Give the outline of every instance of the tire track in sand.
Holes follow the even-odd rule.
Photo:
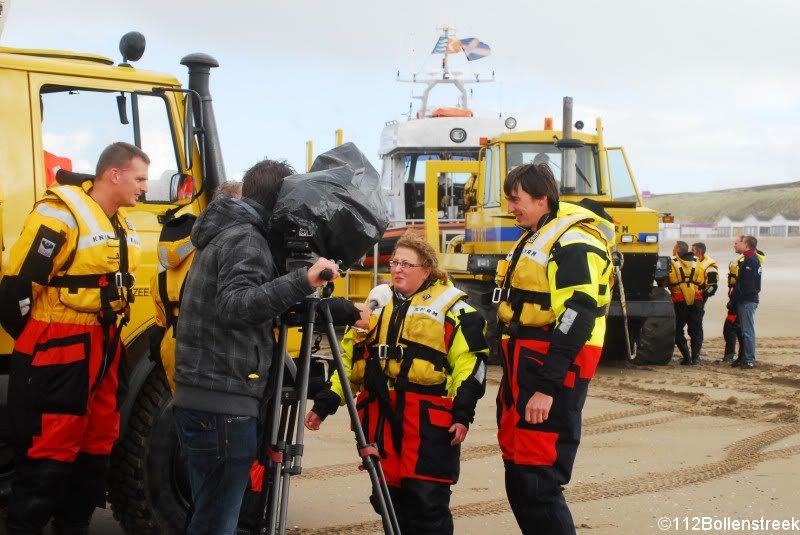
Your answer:
[[[626,478],[590,483],[579,483],[565,490],[568,501],[574,503],[663,491],[689,485],[693,485],[715,479],[749,468],[767,460],[791,457],[800,453],[800,446],[794,446],[768,452],[760,453],[764,449],[778,441],[800,432],[800,424],[795,423],[774,428],[736,442],[725,448],[729,452],[722,460],[701,465],[665,472],[651,472]],[[287,530],[293,535],[340,534],[358,535],[380,533],[382,529],[381,521],[367,521],[357,523],[314,529],[297,529]],[[511,511],[505,499],[495,499],[455,506],[451,508],[454,518],[484,516],[506,513]]]
[[[603,414],[584,419],[583,435],[591,435],[607,433],[657,425],[677,419],[681,415],[670,415],[641,421],[620,423],[608,425],[599,425],[607,422],[659,412],[657,408],[645,407],[641,408]],[[357,461],[349,463],[343,463],[327,465],[316,467],[304,468],[300,476],[302,481],[311,480],[323,480],[356,475],[360,473],[357,467]],[[462,462],[499,454],[499,446],[495,443],[476,446],[469,446],[462,449],[461,460]]]

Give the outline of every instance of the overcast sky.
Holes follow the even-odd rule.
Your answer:
[[[314,139],[316,154],[333,146],[335,128],[343,128],[346,140],[355,142],[376,164],[379,134],[386,120],[402,119],[410,103],[410,85],[395,82],[396,73],[425,72],[437,65],[430,52],[444,23],[455,28],[457,37],[478,37],[492,47],[492,56],[475,62],[456,61],[454,67],[469,73],[496,74],[497,83],[475,86],[473,108],[479,116],[516,116],[521,128],[541,128],[543,116],[553,116],[559,129],[562,96],[575,97],[575,116],[593,129],[595,116],[603,118],[607,145],[624,145],[640,186],[656,193],[695,191],[800,180],[800,42],[797,37],[800,1],[682,0],[660,3],[639,0],[512,1],[318,1],[160,0],[116,1],[13,0],[0,45],[74,50],[104,54],[119,61],[118,40],[125,31],[136,30],[146,35],[147,49],[138,67],[169,72],[186,81],[180,58],[190,52],[208,52],[222,64],[212,74],[211,85],[228,175],[237,176],[261,157],[286,158],[301,171],[305,165],[305,140]],[[434,93],[435,104],[455,105],[455,93]]]

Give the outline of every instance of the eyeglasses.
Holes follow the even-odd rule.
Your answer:
[[[410,263],[404,260],[403,261],[399,261],[395,259],[391,259],[387,262],[391,268],[396,268],[398,267],[404,270],[414,267],[421,267],[423,264],[416,264]]]

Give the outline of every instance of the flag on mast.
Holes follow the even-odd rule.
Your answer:
[[[455,54],[462,51],[462,44],[460,40],[446,36],[444,33],[437,41],[431,53],[434,54],[438,53]]]
[[[491,49],[489,45],[476,38],[468,38],[460,40],[461,47],[468,61],[472,61],[481,59],[491,54]]]
[[[437,41],[431,53],[433,54],[438,53],[445,53],[446,48],[448,43],[448,39],[446,35],[441,35]]]

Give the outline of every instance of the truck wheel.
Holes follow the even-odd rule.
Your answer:
[[[622,317],[611,317],[606,319],[606,331],[601,358],[602,363],[618,362],[619,361],[625,362],[630,360],[630,356],[627,355],[628,350],[625,341],[625,329],[624,322]],[[636,326],[634,321],[631,321],[629,326],[632,331]]]
[[[674,313],[668,317],[649,317],[644,320],[635,341],[636,362],[643,364],[662,365],[668,364],[672,359],[675,343],[675,321]],[[657,301],[671,302],[669,294],[662,288],[653,288],[650,295],[650,300]]]
[[[455,286],[466,293],[468,297],[468,302],[483,315],[487,322],[487,327],[486,338],[490,348],[489,359],[490,364],[500,365],[503,357],[499,354],[497,344],[497,307],[494,305],[486,305],[482,303],[484,294],[491,291],[494,287],[493,283],[475,280],[468,280],[454,279]]]
[[[119,440],[112,453],[110,474],[108,484],[109,496],[114,516],[121,524],[126,533],[139,535],[160,534],[182,534],[191,496],[187,465],[181,454],[172,414],[172,396],[162,367],[156,367],[150,373],[137,397],[127,431]]]

